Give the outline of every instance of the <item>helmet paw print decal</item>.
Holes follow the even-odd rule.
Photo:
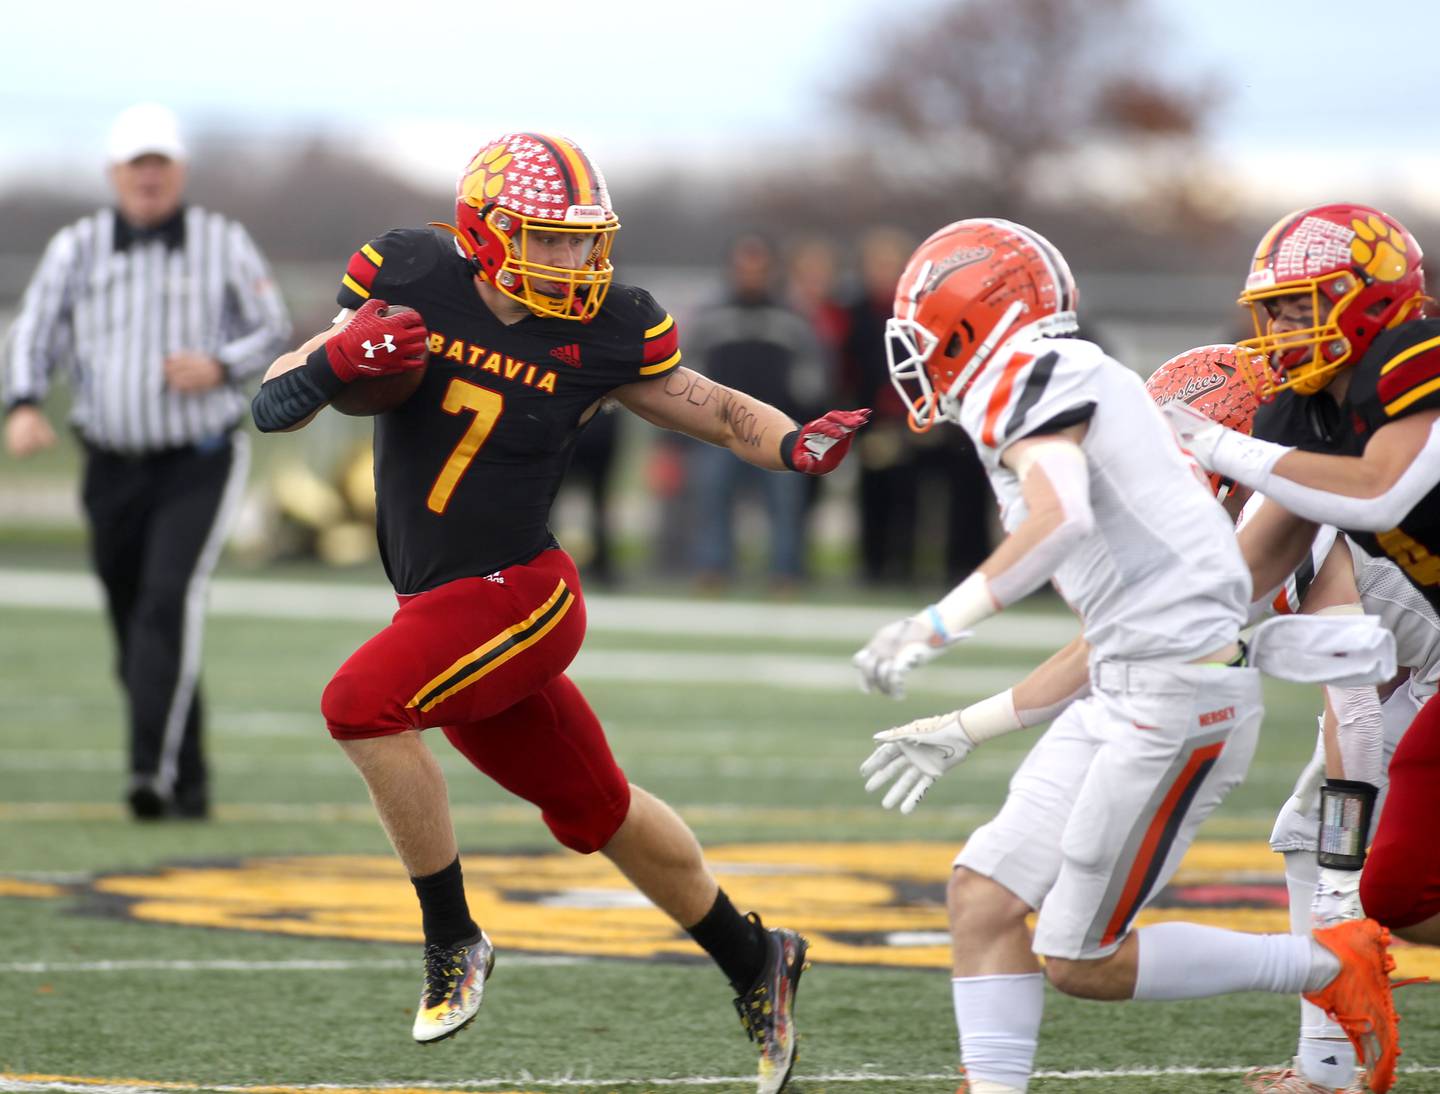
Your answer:
[[[1392,233],[1390,227],[1379,217],[1372,215],[1364,219],[1353,219],[1350,224],[1356,235],[1351,244],[1351,255],[1356,264],[1360,265],[1368,275],[1382,282],[1392,282],[1400,280],[1408,270],[1407,245],[1401,233]]]
[[[497,142],[484,149],[474,157],[466,171],[461,183],[461,199],[477,207],[498,197],[505,188],[505,170],[514,159],[504,143]]]

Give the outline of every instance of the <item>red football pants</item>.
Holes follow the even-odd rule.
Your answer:
[[[545,821],[561,844],[588,854],[606,845],[629,811],[629,783],[613,758],[598,719],[564,671],[580,648],[585,629],[585,609],[573,560],[557,547],[490,577],[458,580],[403,600],[389,626],[365,643],[339,668],[322,695],[322,712],[332,736],[344,740],[385,736],[409,730],[438,727],[470,762],[509,791],[538,806]]]
[[[1361,879],[1360,894],[1365,913],[1388,927],[1408,927],[1440,914],[1440,825],[1440,696],[1430,698],[1416,715],[1396,749],[1389,768],[1390,789]]]

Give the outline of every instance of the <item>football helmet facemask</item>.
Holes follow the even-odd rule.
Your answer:
[[[1030,338],[1072,333],[1077,329],[1075,314],[1077,292],[1072,274],[1059,251],[1035,231],[1005,220],[986,218],[957,221],[936,232],[915,250],[897,284],[893,317],[886,322],[886,345],[891,381],[909,409],[909,425],[922,433],[942,419],[958,423],[962,399],[984,367],[1005,345]]]
[[[578,146],[564,137],[527,132],[504,135],[484,145],[470,160],[457,183],[456,226],[435,223],[453,233],[480,277],[539,316],[585,321],[597,315],[612,282],[611,248],[620,224],[612,208],[604,177]],[[578,268],[547,264],[538,258],[535,238],[541,234],[594,236],[593,246]]]
[[[1252,434],[1259,401],[1257,390],[1266,360],[1256,352],[1234,345],[1218,344],[1204,346],[1176,355],[1158,367],[1146,382],[1146,387],[1157,407],[1176,400],[1186,403],[1220,425],[1248,436]],[[1224,502],[1234,489],[1234,482],[1212,472],[1207,481],[1218,500]]]
[[[1279,390],[1292,389],[1304,396],[1321,391],[1339,370],[1358,361],[1381,331],[1418,316],[1425,302],[1423,256],[1418,242],[1396,219],[1365,205],[1339,203],[1301,209],[1282,218],[1259,241],[1239,304],[1251,308],[1256,335],[1239,343],[1268,359],[1261,376],[1260,397],[1267,402]],[[1279,332],[1274,329],[1282,298],[1308,294],[1312,309],[1309,327]]]

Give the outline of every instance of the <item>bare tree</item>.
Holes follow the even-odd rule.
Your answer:
[[[871,137],[872,161],[879,183],[898,193],[933,189],[936,185],[985,186],[1006,206],[1021,205],[1041,192],[1053,195],[1063,156],[1102,147],[1141,153],[1149,146],[1195,138],[1214,97],[1156,70],[1155,32],[1143,0],[943,0],[929,17],[908,23],[872,48],[869,62],[841,95]]]

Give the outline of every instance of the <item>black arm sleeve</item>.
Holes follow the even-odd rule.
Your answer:
[[[323,344],[308,356],[305,364],[264,383],[252,401],[252,416],[257,427],[263,433],[283,431],[297,424],[330,401],[345,386],[331,368]]]

